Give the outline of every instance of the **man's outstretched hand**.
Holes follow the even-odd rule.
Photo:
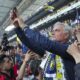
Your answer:
[[[16,25],[15,26],[15,27],[19,27],[24,28],[26,25],[22,19],[18,17],[19,18],[15,18],[12,22],[12,24]]]
[[[10,12],[10,16],[11,24],[15,25],[15,27],[21,27],[22,28],[26,26],[22,18],[19,17],[18,12],[18,11],[14,13],[12,9]],[[15,15],[16,15],[16,16],[15,17]]]

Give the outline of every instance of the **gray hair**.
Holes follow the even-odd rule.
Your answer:
[[[58,25],[62,25],[64,27],[64,31],[65,33],[69,33],[70,35],[71,31],[71,28],[72,30],[71,26],[68,25],[68,24],[60,22],[56,22],[54,25],[54,27]]]

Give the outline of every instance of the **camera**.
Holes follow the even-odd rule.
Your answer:
[[[4,32],[3,37],[1,43],[2,50],[4,51],[8,51],[9,49],[9,44],[8,46],[9,42],[7,38],[7,34],[5,33]]]

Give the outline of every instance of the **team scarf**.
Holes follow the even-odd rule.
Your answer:
[[[54,54],[50,54],[45,65],[44,71],[44,75],[43,73],[44,77],[43,80],[66,80],[65,76],[65,72],[64,68],[65,70],[63,63],[63,61],[60,56]]]

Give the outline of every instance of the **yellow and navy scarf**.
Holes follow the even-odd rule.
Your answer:
[[[54,54],[50,54],[47,60],[44,71],[44,80],[66,80],[65,76],[65,72],[64,68],[63,61],[60,56]]]

